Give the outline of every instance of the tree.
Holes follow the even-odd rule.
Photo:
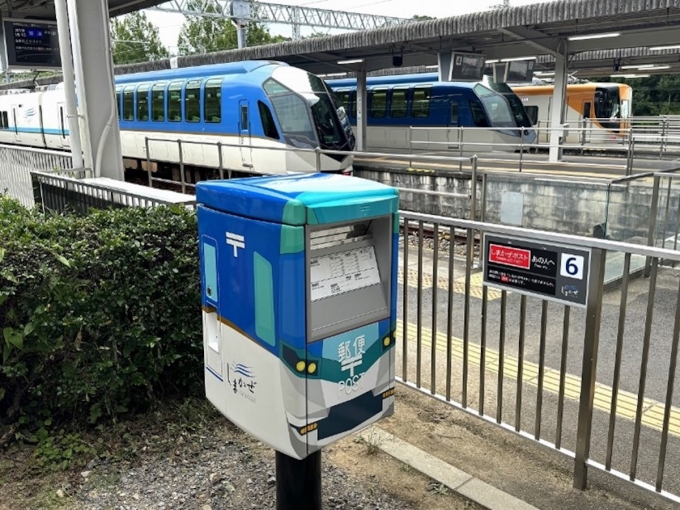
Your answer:
[[[148,20],[145,13],[138,11],[121,17],[115,18],[111,21],[111,36],[113,43],[113,58],[114,64],[126,64],[157,60],[169,57],[169,51],[161,44],[158,28]]]
[[[436,18],[428,16],[422,15],[415,15],[411,18],[414,20],[418,21],[435,20]]]
[[[180,55],[188,55],[226,50],[238,48],[237,29],[229,19],[215,17],[193,16],[187,16],[187,19],[183,25],[178,38],[178,51]],[[248,24],[247,37],[247,46],[254,46],[275,43],[287,40],[285,37],[272,35],[267,27],[259,23],[253,22]],[[187,6],[188,10],[201,11],[205,13],[220,13],[221,9],[216,0],[191,0]]]

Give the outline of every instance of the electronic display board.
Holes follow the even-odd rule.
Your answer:
[[[451,68],[450,81],[480,81],[483,79],[485,66],[485,57],[480,54],[453,52],[453,62]]]
[[[56,22],[24,19],[5,19],[2,26],[5,44],[8,69],[52,70],[61,68],[61,64],[57,26]]]

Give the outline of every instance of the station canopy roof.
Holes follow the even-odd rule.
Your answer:
[[[0,0],[0,13],[3,17],[18,18],[34,18],[48,20],[55,20],[55,15],[54,0]],[[109,11],[112,17],[143,9],[163,3],[168,0],[108,0],[109,7]],[[82,1],[102,1],[100,0],[79,0]]]
[[[538,4],[506,8],[427,21],[409,23],[385,28],[198,55],[179,57],[173,64],[182,67],[255,59],[283,61],[316,74],[330,75],[357,71],[363,66],[368,72],[392,68],[400,56],[402,67],[423,66],[436,66],[438,52],[454,50],[484,54],[487,59],[537,58],[537,70],[554,70],[555,53],[566,43],[569,56],[569,69],[580,77],[608,76],[617,74],[657,72],[653,70],[629,70],[630,66],[656,64],[670,67],[657,71],[662,74],[680,72],[680,0],[555,0]],[[111,14],[115,15],[161,3],[156,0],[109,0]],[[171,60],[116,67],[116,74],[171,68]],[[53,9],[53,1],[27,0],[14,0],[9,2],[16,5],[33,4],[34,11]],[[0,88],[9,88],[29,85],[17,82]],[[0,10],[6,10],[7,1],[0,0]],[[54,79],[38,80],[38,83],[55,83]],[[676,46],[668,49],[657,49],[665,46]]]

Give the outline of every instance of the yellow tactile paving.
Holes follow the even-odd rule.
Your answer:
[[[475,298],[482,299],[483,287],[483,276],[481,272],[473,274],[470,278],[470,296]],[[454,279],[454,293],[465,294],[465,275]],[[408,270],[408,287],[418,288],[418,272],[415,270]],[[422,290],[433,288],[433,279],[431,274],[423,273],[422,278]],[[449,278],[440,276],[437,280],[437,288],[448,292],[449,282]],[[487,295],[488,302],[501,298],[501,292],[495,289],[488,288]],[[403,268],[400,267],[398,273],[398,282],[403,285],[404,281],[403,274]]]
[[[662,430],[665,407],[664,403],[645,398],[641,420],[642,425],[657,430]],[[617,417],[635,420],[637,404],[637,395],[619,389],[616,410]],[[594,404],[595,409],[611,414],[612,388],[606,385],[598,384],[595,389]],[[546,367],[544,374],[543,391],[559,394],[560,371]],[[567,373],[565,379],[565,398],[578,401],[580,396],[581,378]],[[539,365],[525,360],[523,366],[523,381],[533,386],[538,386]],[[504,364],[504,377],[517,380],[519,366],[517,358],[505,355]],[[669,422],[669,434],[680,437],[680,408],[671,407]],[[499,369],[499,352],[486,348],[486,369],[491,372],[497,374]],[[481,361],[481,347],[471,341],[468,345],[468,363],[479,367]],[[463,340],[452,337],[452,355],[455,360],[463,360]],[[436,346],[438,351],[446,352],[446,334],[436,333]],[[431,347],[432,330],[422,327],[422,346]],[[409,341],[417,342],[417,326],[409,323],[406,328]],[[403,323],[399,320],[397,330],[398,344],[403,337]]]

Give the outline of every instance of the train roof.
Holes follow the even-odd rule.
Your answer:
[[[181,79],[200,78],[219,75],[220,76],[228,76],[228,75],[241,77],[248,74],[269,66],[288,66],[288,64],[276,61],[256,60],[215,64],[183,68],[119,75],[115,77],[116,84],[121,84],[136,83],[146,81],[151,81]]]
[[[480,82],[442,82],[438,81],[438,73],[418,73],[414,74],[397,75],[389,76],[367,77],[367,85],[410,85],[421,84],[452,85],[464,88],[471,88]],[[332,87],[349,87],[356,86],[356,78],[345,78],[334,80],[325,80]]]

